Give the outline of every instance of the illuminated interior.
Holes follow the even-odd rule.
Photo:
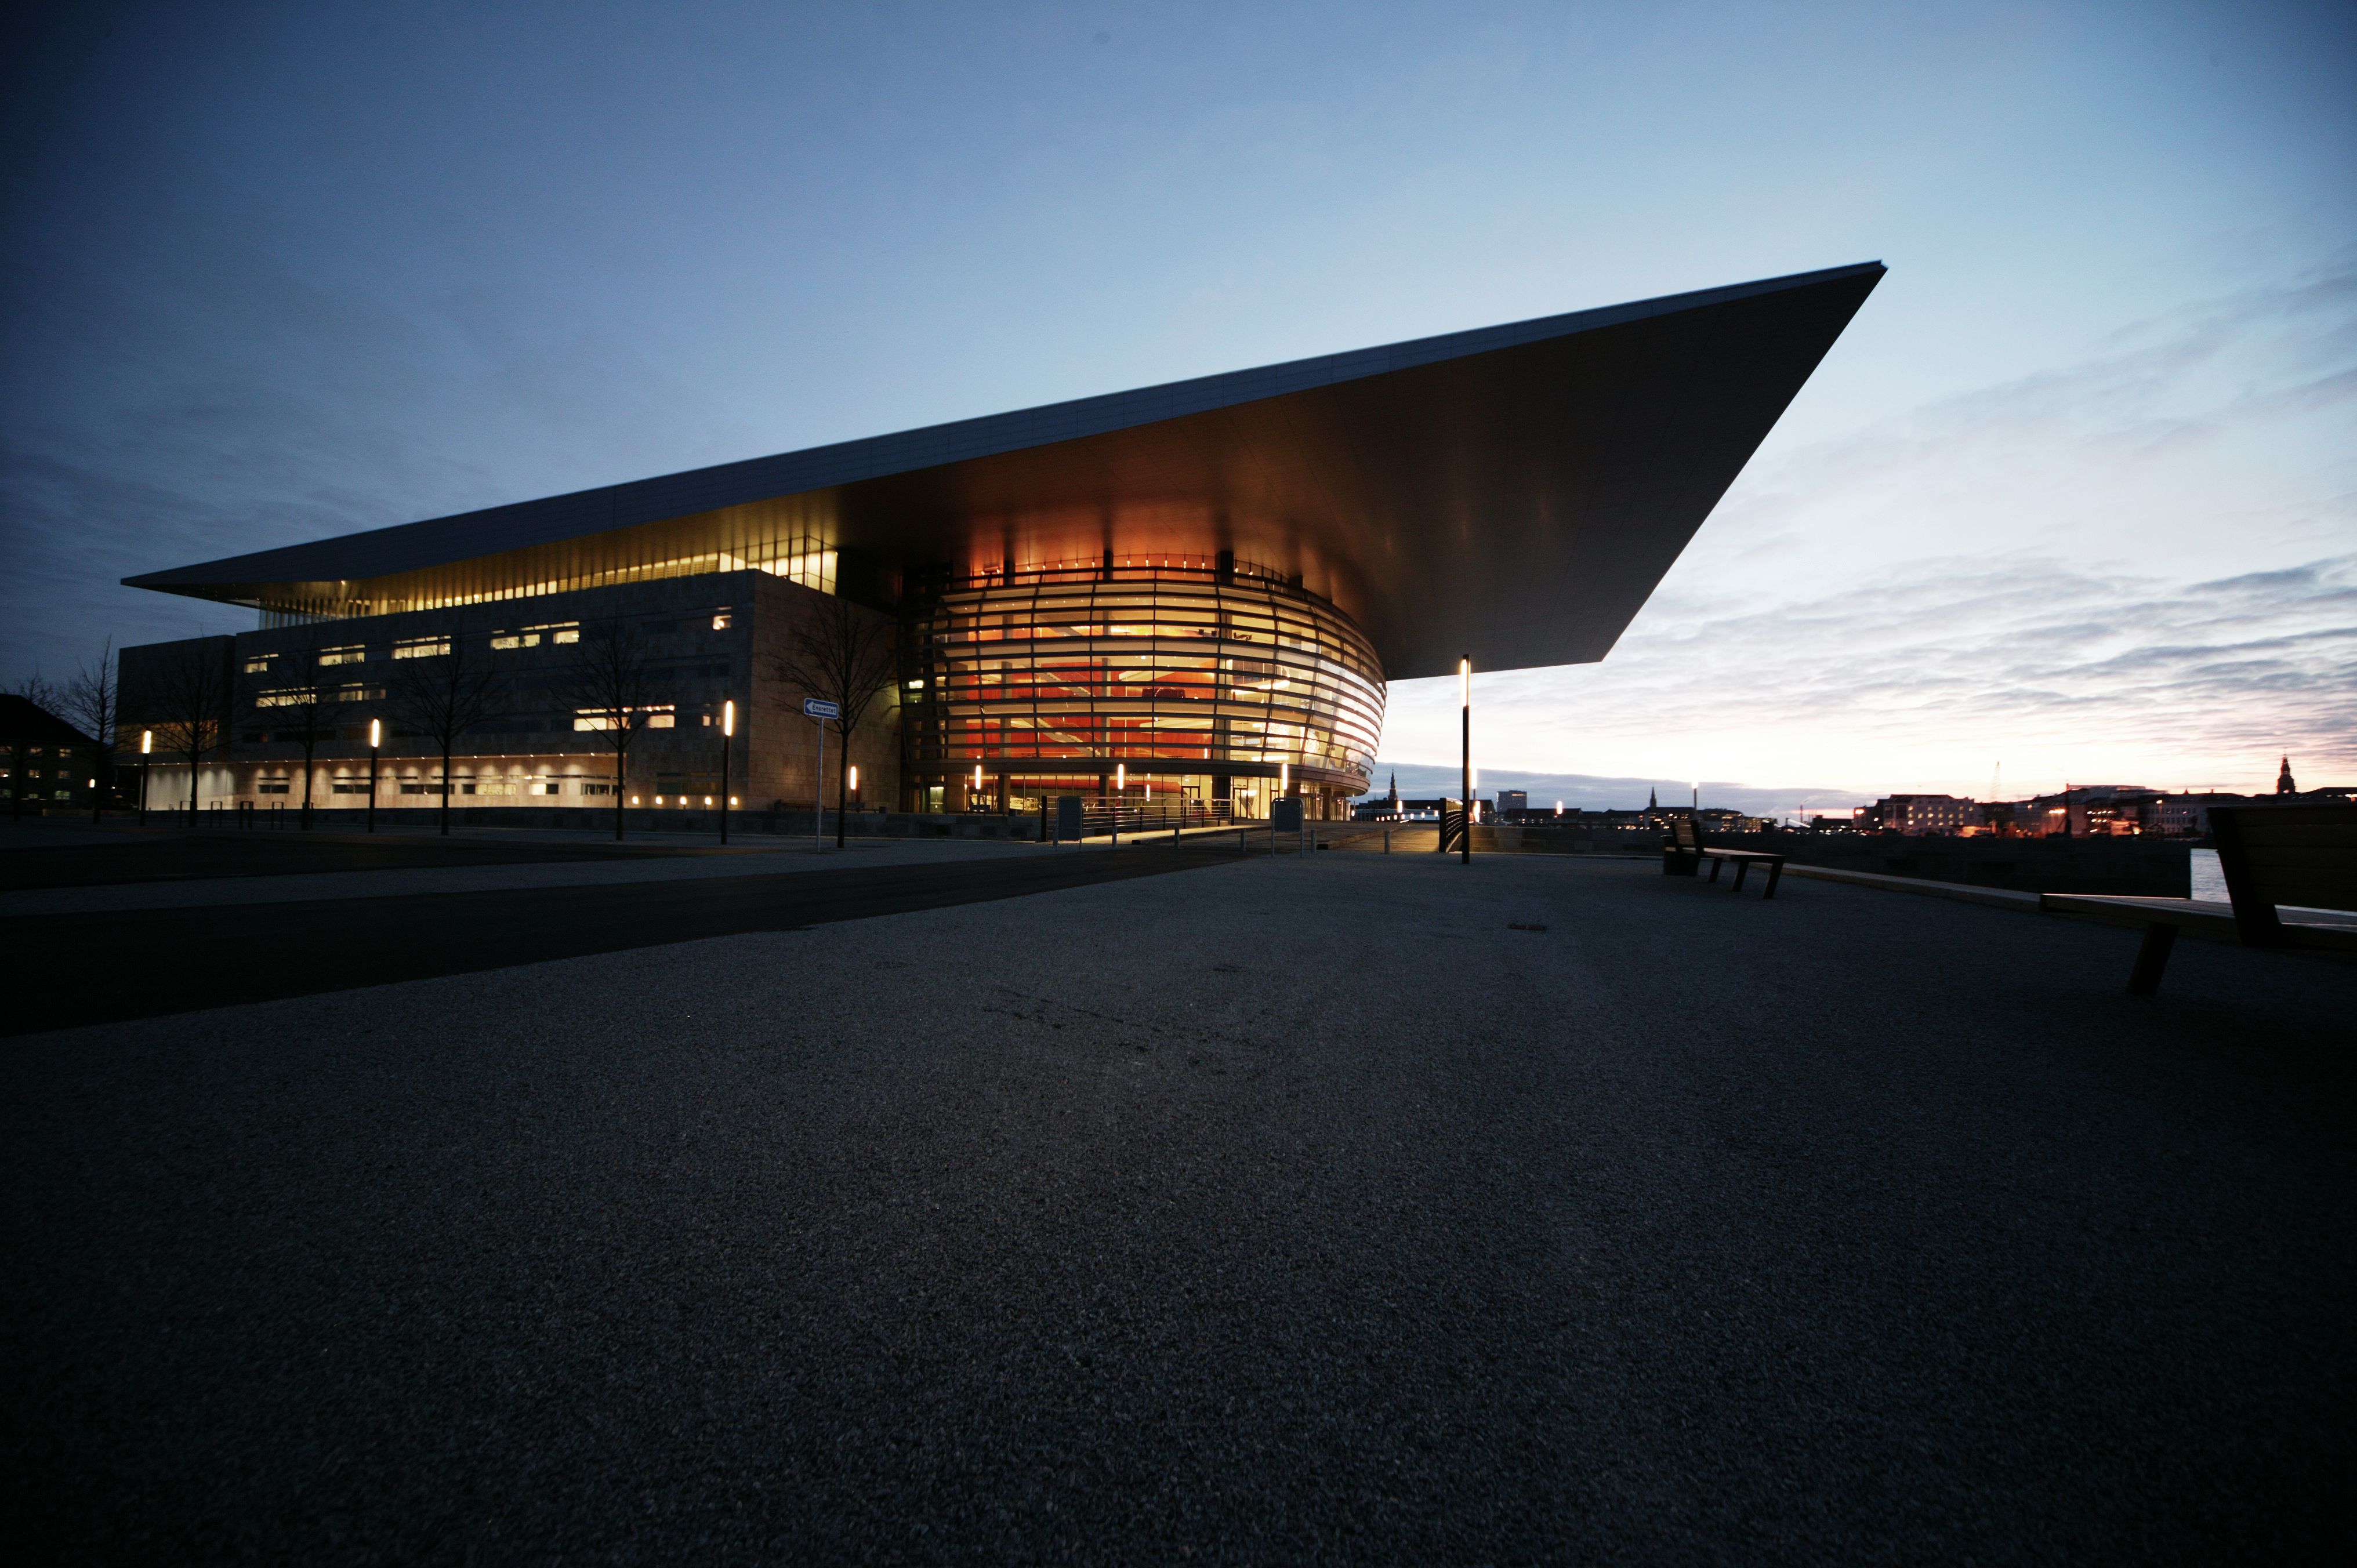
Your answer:
[[[1312,816],[1340,815],[1341,803],[1368,789],[1385,703],[1383,669],[1369,640],[1330,604],[1265,568],[1178,555],[1125,564],[1081,563],[969,576],[928,597],[904,650],[902,708],[907,779],[917,809],[1028,809],[1056,794],[1198,802],[1215,816],[1265,817],[1280,790],[1304,798]]]

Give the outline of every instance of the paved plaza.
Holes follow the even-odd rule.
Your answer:
[[[53,1033],[0,1044],[0,1156],[7,1169],[7,1515],[39,1556],[79,1561],[1387,1561],[1893,1562],[2333,1560],[2351,1546],[2357,1466],[2357,966],[2186,942],[2156,1000],[2123,994],[2134,934],[2016,911],[1790,878],[1770,903],[1621,861],[1341,852],[1278,858],[984,846],[897,856],[1167,855],[1160,875]]]

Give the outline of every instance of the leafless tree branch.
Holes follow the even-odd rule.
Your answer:
[[[569,660],[552,681],[552,688],[566,713],[612,753],[616,840],[623,839],[627,762],[631,744],[646,721],[652,696],[647,646],[635,624],[619,617],[587,627]]]
[[[891,627],[886,621],[862,613],[844,598],[829,596],[814,606],[792,632],[788,651],[773,659],[773,673],[780,683],[810,697],[835,703],[840,714],[834,723],[842,742],[838,748],[837,847],[844,845],[850,743],[869,706],[893,683],[896,671]]]

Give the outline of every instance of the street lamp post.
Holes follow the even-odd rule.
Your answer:
[[[374,831],[374,811],[377,791],[379,748],[381,745],[381,720],[373,718],[370,722],[369,738],[370,755],[370,767],[366,812],[366,831],[371,834]]]
[[[730,754],[734,730],[735,705],[732,700],[725,700],[722,720],[723,738],[721,766],[720,824],[719,842],[724,845],[728,842],[729,813],[729,778]]]
[[[1470,865],[1472,772],[1469,757],[1470,724],[1470,664],[1468,657],[1460,660],[1460,679],[1461,779],[1463,797],[1461,863]]]
[[[139,794],[138,824],[144,828],[147,811],[148,771],[153,736],[151,730],[143,730],[141,737],[141,764]]]

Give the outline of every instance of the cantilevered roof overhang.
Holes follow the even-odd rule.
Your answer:
[[[1594,661],[1609,650],[1883,274],[1867,263],[1093,397],[396,526],[128,578],[135,586],[261,606],[401,599],[403,585],[475,562],[512,581],[556,580],[651,532],[665,551],[724,552],[752,518],[783,518],[842,553],[846,593],[877,598],[907,574],[945,566],[953,572],[1232,551],[1239,560],[1297,575],[1364,629],[1394,680],[1450,673],[1464,654],[1482,671]]]

